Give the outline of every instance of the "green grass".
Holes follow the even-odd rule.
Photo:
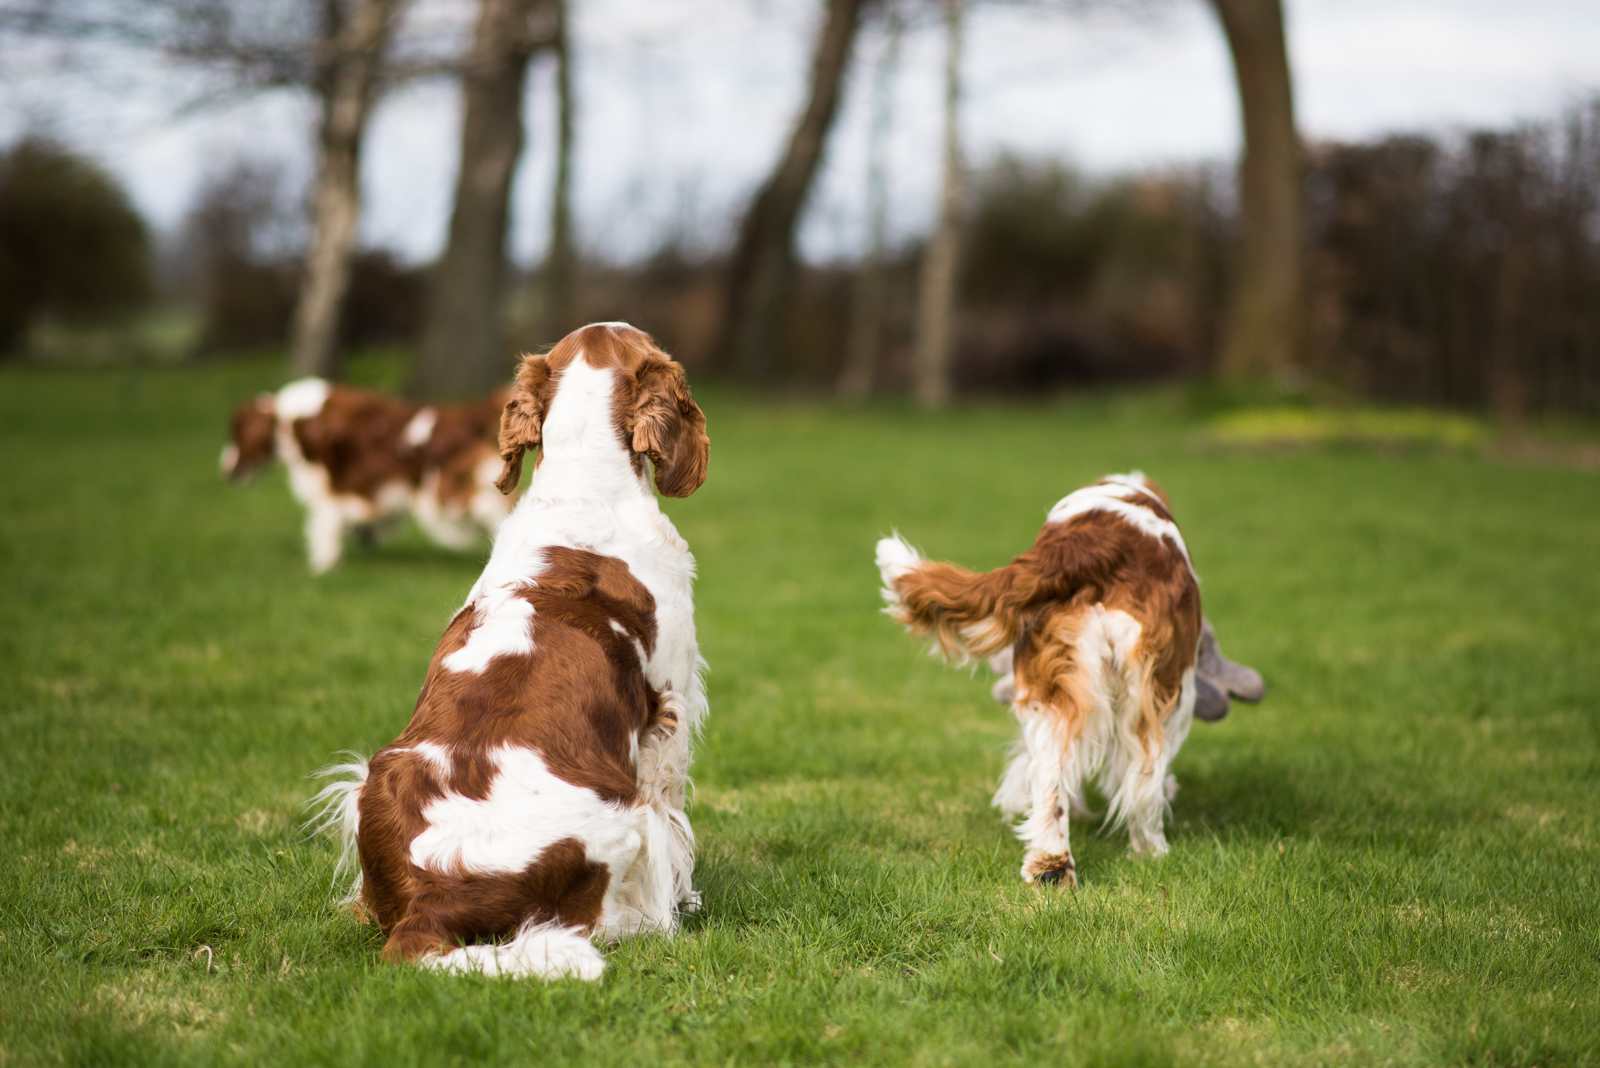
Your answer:
[[[345,747],[371,751],[404,726],[436,637],[481,566],[482,554],[450,555],[409,533],[317,580],[308,575],[281,474],[243,491],[218,481],[214,464],[230,404],[274,380],[268,364],[188,370],[0,372],[0,1064],[1066,1064],[1600,1064],[1600,652],[1600,486],[1594,473],[1490,463],[1450,452],[1219,454],[1177,403],[1151,396],[946,413],[766,405],[708,392],[712,464],[702,492],[666,506],[700,558],[699,623],[713,711],[694,766],[703,910],[674,942],[649,936],[608,950],[608,973],[598,985],[449,978],[379,963],[380,934],[334,908],[332,843],[297,832],[307,774]],[[1226,650],[1266,673],[1268,701],[1195,729],[1179,759],[1169,858],[1131,860],[1124,841],[1076,828],[1080,891],[1037,890],[1017,880],[1021,850],[986,803],[1014,727],[978,676],[941,668],[879,612],[872,541],[895,526],[932,554],[992,567],[1029,543],[1049,504],[1089,478],[1141,466],[1169,488]]]

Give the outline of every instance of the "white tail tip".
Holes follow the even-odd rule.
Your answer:
[[[879,540],[876,546],[876,563],[885,586],[885,598],[892,601],[897,599],[893,591],[893,583],[922,561],[920,554],[896,533]]]

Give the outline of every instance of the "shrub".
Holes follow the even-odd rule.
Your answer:
[[[204,181],[186,223],[186,249],[192,290],[201,308],[201,350],[218,354],[286,343],[298,296],[307,236],[305,214],[278,167],[250,160],[235,160]],[[389,252],[369,249],[353,255],[341,323],[341,343],[347,346],[413,342],[420,328],[421,308],[426,296],[426,270],[399,264]]]
[[[352,257],[350,280],[341,320],[341,340],[348,348],[384,344],[407,344],[415,341],[421,328],[422,312],[427,295],[427,272],[425,268],[400,264],[389,251],[365,250]]]
[[[44,315],[74,322],[99,319],[125,310],[150,296],[151,287],[150,245],[146,228],[121,188],[100,167],[46,140],[30,136],[0,156],[0,356],[14,353],[31,325]]]
[[[961,346],[955,369],[958,386],[1038,389],[1065,382],[1168,374],[1199,368],[1209,348],[1224,226],[1217,224],[1209,175],[1202,171],[1095,182],[1058,163],[1003,160],[980,177],[963,263]]]
[[[1403,136],[1361,145],[1324,145],[1314,151],[1310,182],[1313,310],[1311,355],[1316,370],[1343,380],[1364,395],[1391,401],[1493,409],[1505,420],[1536,410],[1592,416],[1600,412],[1600,101],[1572,111],[1562,122],[1502,132],[1478,132],[1448,141]]]
[[[201,314],[200,348],[206,352],[226,352],[282,343],[286,339],[296,297],[298,264],[304,243],[300,215],[280,168],[250,160],[233,160],[204,179],[185,223],[185,242]]]

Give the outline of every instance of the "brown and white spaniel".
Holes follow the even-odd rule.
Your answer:
[[[1016,833],[1028,845],[1021,873],[1025,881],[1077,883],[1068,834],[1069,814],[1087,814],[1082,785],[1093,777],[1109,803],[1108,822],[1127,827],[1135,853],[1161,855],[1168,850],[1162,824],[1173,787],[1167,771],[1192,726],[1199,686],[1195,664],[1202,637],[1200,593],[1186,548],[1162,492],[1137,472],[1108,478],[1073,493],[1054,506],[1032,549],[992,572],[980,575],[951,564],[926,561],[898,535],[880,540],[876,553],[890,615],[917,634],[930,635],[946,659],[994,658],[991,665],[1004,676],[995,695],[1011,704],[1023,731],[993,801],[1006,814],[1024,817]],[[1213,693],[1224,714],[1227,695]]]
[[[319,795],[361,865],[353,900],[377,919],[387,936],[384,956],[448,970],[514,976],[597,978],[604,965],[591,937],[612,940],[646,930],[675,931],[679,913],[693,908],[693,836],[684,808],[691,739],[706,710],[692,606],[693,556],[659,506],[651,483],[666,496],[687,497],[704,481],[708,454],[703,415],[691,397],[683,370],[641,332],[624,324],[597,324],[568,335],[546,355],[524,357],[501,423],[502,489],[516,487],[525,449],[541,450],[528,489],[498,534],[490,560],[433,654],[411,722],[397,739],[365,761],[328,770],[348,775]]]
[[[307,377],[240,405],[232,415],[229,444],[223,450],[221,465],[224,476],[243,482],[277,458],[287,465],[291,490],[307,510],[305,532],[311,569],[321,574],[340,558],[346,532],[371,540],[410,514],[433,540],[452,549],[470,548],[484,532],[492,538],[511,506],[495,487],[501,466],[495,441],[505,390],[468,405],[421,406],[367,390]]]

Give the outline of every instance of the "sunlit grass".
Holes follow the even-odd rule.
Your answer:
[[[694,768],[704,910],[675,942],[648,937],[610,950],[607,977],[596,986],[449,978],[379,964],[380,934],[335,909],[332,844],[297,832],[308,774],[342,748],[374,749],[405,724],[434,641],[480,568],[483,553],[447,554],[411,532],[317,580],[305,572],[294,508],[278,475],[243,491],[219,482],[214,466],[230,404],[276,381],[270,364],[183,371],[4,372],[0,391],[0,1064],[64,1063],[1081,1064],[1599,1064],[1600,714],[1600,485],[1590,472],[1492,464],[1451,452],[1218,454],[1173,403],[1148,396],[945,413],[766,405],[703,391],[714,449],[706,488],[667,507],[700,558],[699,621],[713,710]],[[1132,861],[1122,841],[1077,828],[1080,892],[1038,891],[1017,880],[1021,850],[986,803],[1013,727],[979,676],[941,668],[878,612],[872,541],[894,526],[932,555],[990,568],[1026,546],[1050,504],[1086,479],[1142,467],[1170,490],[1225,649],[1266,673],[1269,700],[1195,732],[1179,758],[1169,858]],[[382,362],[357,369],[372,382],[394,378]]]
[[[1404,446],[1434,446],[1466,450],[1483,444],[1490,436],[1487,423],[1460,414],[1422,409],[1266,407],[1232,411],[1213,418],[1208,427],[1212,439],[1225,444],[1243,446],[1309,446],[1335,444],[1385,447]]]

